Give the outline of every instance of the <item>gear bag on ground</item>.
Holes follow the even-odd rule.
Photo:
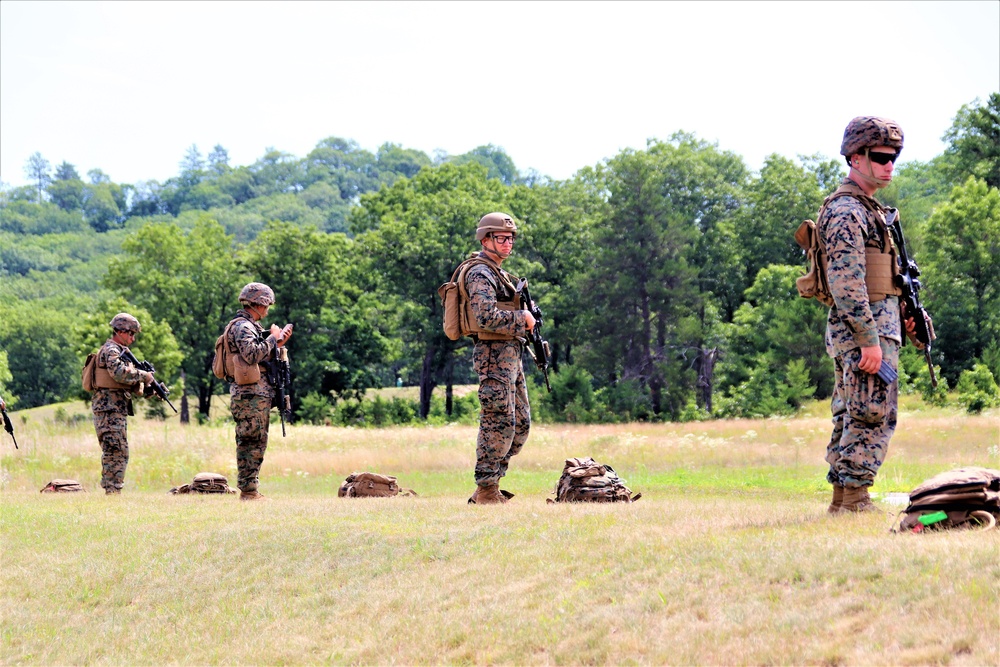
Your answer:
[[[549,499],[548,502],[633,502],[641,498],[641,493],[633,494],[610,466],[600,464],[591,458],[566,458],[564,469],[555,489],[556,500]]]
[[[209,472],[202,472],[195,475],[191,483],[170,489],[169,493],[174,494],[186,494],[190,493],[209,494],[236,494],[237,490],[229,487],[227,478],[221,474]]]
[[[398,495],[418,495],[411,489],[405,489],[398,486],[396,477],[369,472],[356,472],[349,475],[341,485],[338,491],[338,497],[390,497]]]
[[[78,481],[70,479],[54,479],[39,491],[42,493],[61,492],[81,492],[86,491]]]
[[[922,483],[909,494],[909,504],[902,513],[904,515],[899,524],[899,532],[921,532],[925,530],[960,528],[985,529],[994,528],[1000,516],[1000,470],[977,467],[964,467],[938,474]]]

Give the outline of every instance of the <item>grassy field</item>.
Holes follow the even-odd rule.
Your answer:
[[[372,430],[293,426],[285,439],[274,426],[260,482],[265,503],[239,503],[234,496],[173,496],[166,492],[202,471],[221,472],[236,482],[232,426],[200,427],[130,418],[131,460],[122,497],[105,497],[99,488],[100,452],[81,403],[13,413],[20,451],[0,432],[0,532],[2,543],[0,663],[7,664],[854,664],[1000,665],[1000,531],[915,535],[888,532],[899,506],[891,502],[931,475],[961,465],[1000,467],[1000,412],[972,417],[951,409],[929,409],[907,397],[887,462],[874,489],[885,513],[830,517],[822,457],[830,426],[825,406],[816,403],[795,418],[674,424],[594,426],[537,425],[503,485],[517,496],[505,506],[466,506],[472,487],[475,429],[465,426]],[[612,466],[643,499],[633,505],[547,505],[565,457],[588,455]],[[336,489],[347,474],[361,469],[393,474],[420,497],[371,500],[337,499]],[[57,476],[80,480],[88,493],[39,495],[38,489]]]

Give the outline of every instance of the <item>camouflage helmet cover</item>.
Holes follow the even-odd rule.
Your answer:
[[[881,146],[891,147],[899,151],[903,149],[903,131],[894,121],[884,118],[865,116],[860,116],[851,120],[845,130],[840,153],[846,157],[862,152],[866,148]]]
[[[119,313],[112,318],[109,324],[113,330],[129,332],[135,334],[139,333],[141,330],[140,322],[134,317],[127,313]]]
[[[476,232],[476,239],[482,241],[489,233],[496,232],[508,232],[515,236],[517,235],[517,227],[512,217],[508,214],[500,212],[493,212],[482,217],[479,222]]]
[[[274,292],[270,287],[262,283],[256,282],[251,282],[244,286],[239,295],[239,301],[244,304],[267,306],[273,305],[275,302]]]

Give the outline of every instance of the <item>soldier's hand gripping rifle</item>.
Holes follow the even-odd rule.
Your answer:
[[[134,355],[130,349],[125,348],[121,356],[127,361],[133,364],[139,370],[147,372],[151,374],[155,373],[155,369],[151,362],[147,361],[139,361]],[[168,398],[169,390],[163,383],[154,379],[148,386],[153,392],[168,404],[175,413],[178,412]]]
[[[921,286],[919,278],[920,270],[907,251],[897,209],[889,208],[886,215],[886,222],[899,254],[899,266],[900,272],[895,279],[902,292],[901,300],[905,318],[912,317],[915,324],[914,337],[924,346],[923,351],[928,367],[932,386],[937,387],[937,382],[931,356],[932,343],[935,337],[930,317],[920,302],[919,293]]]
[[[515,288],[522,296],[525,307],[531,314],[535,320],[534,326],[528,334],[532,345],[532,355],[537,366],[543,373],[547,390],[551,392],[547,369],[549,364],[550,353],[549,343],[541,337],[542,317],[542,312],[530,295],[526,279],[521,279]]]
[[[2,409],[4,410],[0,410],[3,419],[4,429],[7,433],[9,433],[14,443],[15,449],[19,449],[14,435],[13,426],[11,421],[7,413],[6,409]]]

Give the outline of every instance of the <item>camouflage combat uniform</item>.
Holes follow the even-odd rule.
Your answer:
[[[475,482],[480,486],[495,484],[506,474],[511,457],[519,453],[528,437],[530,425],[530,409],[522,363],[523,338],[527,335],[526,318],[523,311],[504,311],[497,308],[497,301],[512,301],[515,297],[513,289],[498,280],[495,271],[511,276],[490,260],[484,252],[479,254],[493,266],[478,264],[469,269],[466,275],[466,285],[469,296],[469,304],[480,328],[500,334],[511,336],[513,340],[484,340],[477,337],[473,354],[474,368],[479,378],[480,423],[477,441],[477,460],[475,470]]]
[[[242,385],[232,382],[230,386],[231,403],[230,407],[235,423],[238,477],[237,485],[242,492],[258,491],[259,473],[267,446],[270,415],[274,392],[268,380],[266,370],[262,367],[261,377],[255,384]],[[246,310],[240,309],[236,314],[236,319],[230,330],[229,349],[236,349],[247,364],[259,364],[268,360],[276,348],[276,339],[265,332]]]
[[[871,303],[865,283],[866,256],[864,247],[876,247],[885,252],[884,219],[869,210],[854,196],[841,196],[830,202],[816,224],[827,251],[827,275],[835,303],[829,313],[826,335],[826,351],[835,360],[835,386],[831,406],[834,426],[825,457],[830,466],[827,478],[830,483],[847,487],[870,487],[883,462],[897,421],[898,382],[887,385],[880,377],[858,370],[862,347],[880,345],[884,360],[893,370],[897,370],[902,331],[898,297],[893,294]],[[874,199],[869,199],[877,208],[882,209]],[[848,178],[843,183],[854,185]]]
[[[132,392],[125,389],[115,389],[95,387],[92,398],[93,419],[96,432],[102,451],[102,474],[101,485],[107,493],[119,493],[123,487],[125,473],[129,458],[129,449],[127,437],[127,415],[132,414]],[[142,376],[141,372],[121,359],[125,347],[108,338],[98,352],[97,366],[107,370],[111,377],[117,382],[124,385],[138,385]]]

